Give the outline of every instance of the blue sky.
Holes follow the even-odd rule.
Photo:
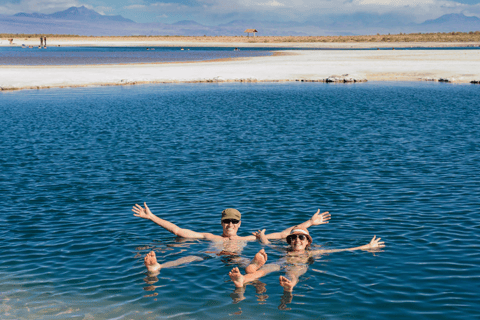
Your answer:
[[[326,16],[332,17],[360,13],[387,15],[392,15],[404,17],[406,22],[422,22],[428,19],[434,19],[444,14],[453,13],[462,13],[466,15],[480,17],[480,0],[325,0],[162,0],[68,0],[0,0],[0,13],[9,15],[21,12],[30,12],[51,13],[67,9],[72,6],[85,6],[102,14],[111,15],[120,15],[138,22],[155,22],[172,23],[183,20],[194,20],[205,25],[216,25],[239,19],[250,19],[270,21],[294,21],[303,22],[309,20],[321,19]]]

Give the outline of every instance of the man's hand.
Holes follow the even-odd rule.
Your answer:
[[[316,225],[325,224],[329,223],[330,218],[331,220],[331,216],[328,211],[320,214],[320,209],[318,209],[316,213],[311,217],[310,221],[312,226]]]
[[[259,230],[255,232],[251,233],[256,237],[257,240],[261,240],[261,237],[266,235],[265,234],[266,229],[262,229],[264,230]]]
[[[378,251],[381,248],[385,247],[385,245],[383,241],[379,241],[382,239],[380,238],[376,238],[375,234],[374,236],[370,242],[369,244],[363,246],[362,250],[374,251]]]
[[[139,217],[150,220],[153,216],[153,215],[149,208],[148,207],[144,201],[144,203],[145,209],[140,206],[141,205],[136,204],[133,206],[132,211],[135,212],[134,216]]]
[[[270,243],[265,234],[266,229],[262,229],[264,230],[259,230],[256,232],[252,233],[256,238],[258,241],[264,244],[268,244]]]

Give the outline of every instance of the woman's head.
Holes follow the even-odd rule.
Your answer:
[[[290,244],[292,250],[297,251],[301,251],[309,248],[313,241],[312,237],[309,234],[308,230],[297,226],[294,226],[289,235],[286,238],[287,243]]]

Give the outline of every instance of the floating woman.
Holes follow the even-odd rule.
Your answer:
[[[361,246],[343,249],[321,250],[314,250],[310,249],[313,240],[307,229],[297,226],[292,229],[286,240],[290,246],[287,250],[285,258],[280,263],[268,264],[264,264],[267,260],[267,255],[263,249],[256,255],[252,263],[247,267],[245,275],[242,275],[237,267],[233,268],[229,274],[230,278],[234,283],[235,287],[239,288],[243,287],[246,283],[256,280],[274,271],[280,271],[283,267],[286,272],[285,276],[279,276],[280,285],[284,288],[284,292],[292,292],[299,279],[308,269],[308,262],[310,258],[327,253],[358,250],[377,251],[385,246],[384,242],[380,242],[381,238],[374,236],[368,244]],[[264,229],[255,233],[256,237],[264,244],[270,244]]]

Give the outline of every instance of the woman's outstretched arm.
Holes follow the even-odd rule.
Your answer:
[[[268,234],[265,236],[269,239],[285,239],[295,227],[299,227],[301,228],[308,229],[309,227],[323,224],[327,224],[331,218],[330,212],[326,212],[320,213],[320,209],[318,209],[316,213],[308,220],[298,225],[290,227],[280,232]]]
[[[341,249],[321,250],[312,250],[311,253],[312,255],[316,255],[325,253],[329,253],[345,251],[365,250],[368,251],[377,251],[381,248],[385,247],[385,245],[383,241],[379,241],[382,239],[380,238],[376,238],[376,236],[374,236],[371,241],[367,244],[362,246],[350,248]]]

